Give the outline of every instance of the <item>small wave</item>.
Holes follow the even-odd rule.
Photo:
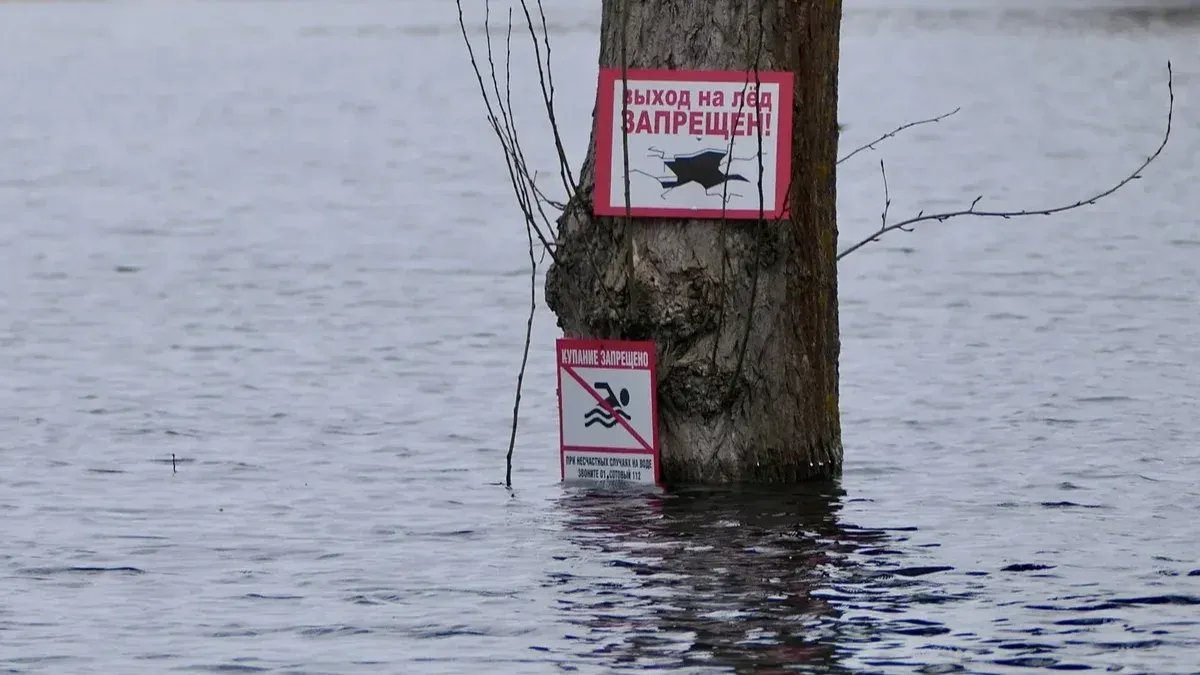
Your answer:
[[[991,662],[995,664],[1004,666],[1027,668],[1052,668],[1058,665],[1058,659],[1047,657],[1020,657],[1008,659],[998,659]]]
[[[1200,597],[1188,595],[1160,595],[1156,596],[1151,596],[1114,599],[1112,602],[1123,605],[1200,605]]]
[[[490,631],[460,625],[449,627],[438,627],[440,628],[429,627],[420,629],[415,632],[415,636],[421,639],[433,639],[453,637],[487,637],[491,635]]]
[[[1079,618],[1065,619],[1053,622],[1055,625],[1066,626],[1096,626],[1116,622],[1118,619],[1107,617],[1083,617]]]
[[[1159,647],[1165,644],[1163,640],[1152,639],[1146,640],[1138,640],[1126,642],[1107,642],[1093,643],[1093,646],[1109,650],[1144,649],[1150,649]]]
[[[1008,651],[1022,651],[1034,653],[1048,652],[1056,649],[1056,645],[1041,643],[1019,642],[1007,642],[996,645],[998,648]]]
[[[1057,501],[1055,502],[1040,502],[1040,506],[1047,508],[1076,508],[1099,509],[1106,508],[1105,506],[1093,504],[1084,504],[1067,501]]]
[[[1053,569],[1055,565],[1050,565],[1031,563],[1019,563],[1009,565],[1001,569],[1001,571],[1010,572],[1018,572],[1035,571]]]
[[[20,570],[21,573],[36,576],[47,576],[63,574],[102,574],[106,573],[125,574],[146,574],[145,570],[136,567],[128,566],[69,566],[67,567],[51,567],[29,568]]]
[[[343,626],[313,626],[300,629],[299,634],[309,637],[343,636],[371,634],[371,631],[365,628],[341,625]]]
[[[907,577],[915,577],[952,570],[954,568],[950,566],[918,566],[916,567],[907,567],[887,571],[888,573]]]
[[[240,664],[214,664],[212,665],[198,665],[186,668],[189,670],[210,672],[231,673],[256,672],[267,672],[269,668]]]
[[[939,625],[923,625],[919,626],[894,628],[890,632],[897,634],[918,637],[932,637],[949,634],[951,630],[945,626]]]

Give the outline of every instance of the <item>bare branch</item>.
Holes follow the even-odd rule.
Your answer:
[[[550,68],[550,45],[548,37],[548,29],[541,0],[537,0],[542,23],[543,41],[546,51],[545,69],[543,66],[540,47],[536,35],[535,25],[528,7],[527,0],[521,0],[521,5],[525,15],[529,32],[534,49],[542,95],[559,159],[561,176],[568,201],[576,194],[577,188],[564,148],[558,126],[555,112],[552,76],[546,75]]]
[[[1165,131],[1160,143],[1151,155],[1129,174],[1114,185],[1096,194],[1068,204],[1041,209],[1030,209],[1006,211],[981,211],[976,209],[983,195],[975,198],[969,207],[963,210],[932,214],[920,213],[915,217],[886,226],[838,254],[838,261],[890,231],[899,230],[911,231],[911,226],[924,222],[933,221],[943,222],[950,219],[965,216],[1008,219],[1017,217],[1038,216],[1047,216],[1095,204],[1100,200],[1111,195],[1135,180],[1140,179],[1143,171],[1161,155],[1169,140],[1172,129],[1174,104],[1173,73],[1171,63],[1167,62],[1168,78],[1167,85],[1169,97],[1169,104]]]
[[[460,29],[468,51],[468,55],[486,108],[488,121],[501,144],[511,184],[517,197],[523,213],[538,238],[554,260],[557,261],[546,236],[537,225],[532,212],[528,206],[526,194],[522,187],[520,162],[514,159],[514,154],[506,138],[505,128],[511,122],[501,122],[492,103],[466,29],[461,0],[456,0]],[[490,34],[488,38],[489,50],[488,57],[491,62]],[[490,11],[490,2],[485,1],[485,10]],[[492,65],[493,81],[495,69]],[[498,100],[497,105],[504,108]],[[508,113],[503,113],[506,119]],[[485,21],[485,32],[487,27]]]
[[[551,203],[540,192],[536,184],[535,177],[531,175],[515,126],[515,120],[510,123],[510,144],[515,166],[519,169],[518,174],[521,179],[520,191],[524,197],[518,195],[518,200],[525,203],[524,209],[532,216],[531,204],[536,207],[548,237],[552,240],[556,238],[555,228],[542,205]],[[505,97],[511,121],[513,108],[511,96],[511,62],[512,12],[510,7],[506,45],[506,80]],[[499,99],[499,92],[497,88],[497,96]]]
[[[631,217],[630,178],[628,137],[629,131],[624,122],[629,117],[628,102],[628,52],[627,47],[628,1],[621,4],[622,21],[620,29],[620,38],[622,81],[622,154],[624,178],[623,182],[625,207],[625,224],[628,229]]]
[[[722,184],[722,201],[721,218],[718,235],[722,245],[722,252],[720,264],[720,273],[718,286],[719,292],[716,326],[710,360],[711,366],[715,369],[720,342],[720,336],[723,331],[726,289],[726,283],[729,255],[727,234],[728,220],[727,214],[728,192],[729,185],[727,181]],[[742,89],[742,93],[736,113],[740,117],[745,105],[746,94],[749,86],[749,78]],[[731,135],[726,151],[726,156],[732,158],[736,137]],[[750,50],[748,46],[746,58],[750,59]],[[755,54],[754,63],[758,63],[758,58]],[[760,171],[760,185],[761,183],[761,169]]]
[[[761,257],[765,227],[765,201],[763,187],[763,141],[762,108],[756,100],[754,111],[757,121],[757,154],[758,168],[757,193],[759,204],[759,212],[754,236],[755,250],[751,284],[751,292],[747,309],[746,319],[734,370],[730,378],[726,396],[731,400],[737,390],[736,384],[742,370],[750,336],[757,297],[761,264]],[[759,6],[759,27],[758,44],[753,64],[756,92],[761,90],[760,66],[766,28],[764,19],[765,7]],[[788,198],[790,198],[790,178]]]
[[[530,187],[541,202],[563,213],[567,208],[565,203],[553,200],[546,196],[537,185],[536,181],[539,173],[535,171],[530,182]]]
[[[877,144],[883,141],[895,136],[899,133],[910,128],[926,124],[930,124],[939,122],[959,112],[962,108],[958,107],[953,110],[935,117],[906,123],[866,144],[857,148],[844,157],[838,159],[836,163],[839,165],[858,154],[867,150],[873,150]]]
[[[507,150],[517,171],[518,185],[518,200],[522,205],[522,209],[532,217],[532,206],[536,207],[546,233],[545,237],[551,239],[556,237],[554,226],[542,206],[548,201],[538,197],[539,192],[530,171],[516,130],[511,93],[512,8],[509,11],[506,38],[505,71],[505,94],[503,100],[496,82],[495,69],[491,56],[490,32],[487,41],[488,51],[492,74],[492,79],[500,111],[504,118],[508,139]],[[507,103],[507,112],[503,104],[498,102],[502,100]],[[534,229],[541,233],[537,225],[533,225]],[[485,3],[485,15],[487,11],[487,3]]]
[[[625,289],[626,301],[629,306],[633,306],[633,292],[635,273],[635,263],[631,207],[630,167],[629,160],[629,128],[624,122],[630,115],[629,109],[628,72],[628,42],[627,38],[629,18],[629,0],[622,0],[620,7],[621,17],[619,41],[621,54],[621,102],[622,108],[621,135],[623,176],[624,216],[622,231],[625,241]]]
[[[532,229],[527,221],[526,231],[529,249],[528,250],[531,267],[530,310],[528,317],[521,365],[518,372],[509,445],[506,457],[506,471],[505,484],[507,488],[512,488],[512,460],[515,444],[524,374],[526,370],[531,343],[532,325],[536,309],[536,281],[537,263],[534,257]]]
[[[494,106],[490,96],[466,29],[461,0],[456,0],[460,28],[487,112],[487,119],[501,145],[512,188],[525,221],[529,257],[531,268],[530,305],[521,364],[518,373],[514,399],[512,423],[506,459],[505,487],[512,488],[512,461],[515,445],[524,377],[531,345],[532,325],[536,310],[536,287],[537,261],[534,254],[533,239],[535,232],[545,253],[558,263],[553,246],[537,223],[539,215],[547,231],[554,237],[554,229],[543,207],[543,203],[552,203],[538,189],[535,178],[531,176],[520,142],[512,112],[511,83],[512,12],[510,8],[506,39],[505,68],[505,86],[503,95],[499,87],[489,25],[490,1],[485,0],[485,37],[490,77],[495,98]],[[547,102],[553,124],[552,102],[548,98]],[[532,22],[525,12],[532,36],[533,31]],[[560,162],[566,162],[560,146]],[[547,59],[550,54],[547,40]],[[539,58],[539,74],[542,65]]]
[[[890,194],[888,186],[884,160],[880,159],[880,165],[885,199],[884,208],[881,215],[881,225],[880,232],[886,230],[887,226],[887,218],[891,203]]]

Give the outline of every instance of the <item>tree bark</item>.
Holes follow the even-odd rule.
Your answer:
[[[779,222],[604,218],[591,215],[595,134],[579,177],[579,190],[560,219],[555,264],[547,271],[546,298],[566,336],[654,340],[658,345],[660,431],[664,480],[669,483],[792,482],[839,474],[842,461],[838,396],[839,343],[836,266],[836,214],[837,82],[841,0],[603,0],[600,61],[602,67],[720,70],[778,70],[794,72],[793,151],[789,217]]]

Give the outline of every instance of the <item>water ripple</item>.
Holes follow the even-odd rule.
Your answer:
[[[984,202],[1022,207],[1075,199],[1148,151],[1160,131],[1165,59],[1175,61],[1179,116],[1171,147],[1138,183],[1092,208],[1030,222],[935,224],[865,248],[841,263],[841,400],[847,463],[842,481],[792,490],[698,490],[610,495],[559,486],[552,344],[561,331],[543,308],[536,319],[511,491],[499,488],[528,297],[525,238],[448,2],[441,0],[315,0],[294,13],[262,0],[229,3],[0,3],[0,382],[0,672],[534,673],[571,671],[967,673],[1042,669],[1193,673],[1200,647],[1198,404],[1200,400],[1195,160],[1200,150],[1196,105],[1198,13],[1166,1],[980,0],[847,1],[839,90],[843,146],[960,105],[956,118],[891,139],[870,158],[838,167],[839,230],[842,244],[879,226],[879,159],[886,159],[894,214]],[[556,75],[556,105],[566,152],[580,162],[592,129],[599,5],[547,1]],[[553,176],[557,149],[536,124],[545,109],[536,80],[520,76],[512,92],[532,169]],[[514,52],[514,74],[533,72],[525,39]],[[496,3],[491,36],[502,38],[504,10]]]

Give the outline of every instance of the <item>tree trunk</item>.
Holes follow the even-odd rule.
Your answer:
[[[603,0],[600,61],[602,67],[720,70],[777,70],[795,73],[790,216],[780,222],[640,219],[592,216],[595,134],[580,175],[578,194],[559,221],[557,260],[547,273],[546,298],[566,336],[654,340],[658,345],[660,433],[664,480],[669,483],[788,482],[832,476],[840,472],[842,458],[838,396],[839,339],[836,286],[836,224],[837,74],[841,0]]]

